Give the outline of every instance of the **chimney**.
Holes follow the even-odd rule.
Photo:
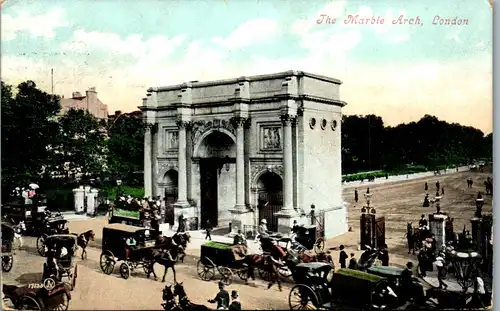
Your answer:
[[[97,116],[97,114],[95,112],[98,105],[97,98],[97,93],[95,89],[95,87],[89,87],[87,91],[86,90],[87,111],[95,116]]]
[[[78,98],[82,97],[81,93],[77,91],[76,91],[72,93],[72,98]]]

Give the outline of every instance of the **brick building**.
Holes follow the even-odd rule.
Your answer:
[[[80,92],[73,92],[71,98],[61,98],[60,105],[61,103],[61,108],[60,115],[67,113],[71,109],[83,109],[88,111],[98,119],[108,119],[108,106],[102,103],[97,96],[97,91],[96,93],[95,87],[90,87],[83,96]]]

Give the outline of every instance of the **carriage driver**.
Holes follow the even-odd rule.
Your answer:
[[[125,240],[126,247],[125,248],[126,257],[129,258],[130,253],[131,249],[133,249],[136,245],[137,244],[134,238],[132,237],[130,237]]]
[[[258,229],[258,233],[262,236],[267,236],[268,234],[267,224],[267,220],[266,219],[262,219]]]

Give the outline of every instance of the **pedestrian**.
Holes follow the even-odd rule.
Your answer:
[[[407,300],[408,299],[411,292],[411,290],[413,286],[413,276],[412,278],[413,273],[412,271],[413,267],[413,263],[411,262],[407,262],[406,267],[403,271],[401,275],[401,292],[404,296],[405,300]]]
[[[178,218],[178,226],[177,233],[185,232],[185,219],[183,215],[181,214]]]
[[[344,249],[345,248],[344,245],[340,245],[339,261],[341,269],[342,268],[346,268],[346,262],[348,258],[348,256]]]
[[[446,273],[446,268],[444,264],[444,259],[440,256],[436,258],[435,264],[438,270],[438,276],[439,288],[441,289],[445,289],[448,287],[444,280]]]
[[[427,193],[428,190],[428,184],[426,181],[425,184],[424,188]]]
[[[354,199],[357,204],[359,197],[358,196],[358,192],[357,187],[354,192]]]
[[[230,305],[228,310],[233,310],[235,311],[242,310],[241,304],[239,300],[239,296],[236,290],[232,290],[231,296],[232,300],[231,305]]]
[[[353,253],[350,254],[351,259],[350,259],[348,268],[351,269],[352,269],[356,270],[358,266],[357,261],[354,256],[356,255]]]
[[[441,195],[444,195],[444,187],[441,187]]]
[[[217,310],[223,310],[227,309],[229,304],[230,298],[229,293],[225,290],[225,286],[223,282],[221,281],[218,283],[219,291],[214,299],[208,300],[209,303],[216,303],[217,305]]]
[[[207,220],[205,227],[206,231],[206,235],[205,240],[208,239],[211,241],[212,240],[211,237],[211,231],[213,230],[213,226],[210,221],[211,220]]]
[[[379,257],[382,263],[382,266],[389,266],[389,255],[388,248],[387,244],[384,244],[381,251],[380,257]]]
[[[440,189],[440,184],[438,180],[436,183],[436,190],[439,191]]]

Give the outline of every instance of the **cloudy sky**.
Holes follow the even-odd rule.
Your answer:
[[[487,0],[423,0],[419,1],[377,0],[322,1],[318,0],[210,0],[198,1],[116,0],[40,1],[6,0],[2,8],[1,30],[2,78],[12,85],[31,78],[40,87],[50,92],[50,70],[54,69],[54,93],[70,96],[72,91],[82,91],[91,86],[96,86],[100,98],[111,110],[133,111],[140,105],[148,87],[175,84],[193,80],[208,80],[291,70],[302,70],[342,79],[341,96],[348,104],[343,111],[347,114],[378,114],[390,125],[417,120],[427,113],[448,121],[475,126],[486,132],[492,131],[492,15]],[[343,24],[348,14],[364,17],[380,17],[386,19],[383,25]],[[468,19],[468,25],[432,25],[436,15],[445,18]],[[420,17],[421,25],[393,25],[391,21],[401,15],[410,18]],[[335,24],[316,23],[322,13],[337,19]]]

